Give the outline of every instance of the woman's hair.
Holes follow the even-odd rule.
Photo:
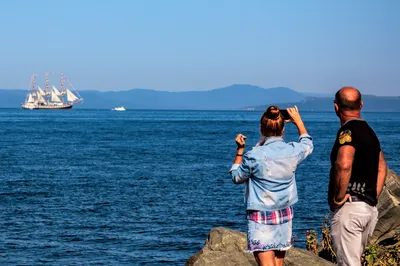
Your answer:
[[[282,136],[283,131],[284,127],[284,121],[283,117],[279,111],[279,108],[276,106],[270,106],[263,114],[260,120],[260,128],[261,132],[264,137],[278,136]]]

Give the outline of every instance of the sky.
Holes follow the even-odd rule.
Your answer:
[[[343,86],[354,86],[364,94],[400,96],[400,14],[400,0],[338,0],[334,1],[308,0],[279,1],[265,0],[181,0],[62,0],[58,1],[30,0],[0,0],[0,89],[27,89],[33,72],[42,75],[46,72],[64,73],[77,90],[113,91],[140,88],[168,91],[210,90],[236,84],[251,84],[265,88],[286,87],[302,92],[332,93]]]

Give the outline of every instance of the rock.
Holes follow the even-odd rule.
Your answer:
[[[246,253],[247,243],[246,234],[236,231],[221,227],[218,227],[211,230],[206,241],[205,245],[198,253],[193,256],[186,262],[185,266],[206,266],[241,265],[252,265],[256,266],[257,264],[252,254]]]
[[[204,246],[198,253],[193,256],[186,262],[185,266],[241,266],[256,266],[257,264],[252,253],[246,253],[247,245],[247,241],[246,234],[236,231],[221,227],[218,227],[211,230]],[[293,248],[287,252],[285,259],[285,266],[307,266],[311,265],[316,266],[328,266],[333,264],[307,251]]]
[[[326,260],[321,258],[310,252],[305,250],[295,248],[291,248],[287,253],[285,258],[284,265],[287,266],[331,266],[336,265]]]
[[[400,205],[399,207],[400,199],[400,178],[393,170],[389,170],[386,179],[385,186],[379,198],[377,207],[379,212],[378,221],[373,234],[370,239],[370,243],[375,244],[383,242],[393,238],[396,234],[400,234]]]

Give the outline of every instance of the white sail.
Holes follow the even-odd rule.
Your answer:
[[[53,93],[57,96],[61,96],[61,94],[57,88],[53,85],[52,87],[53,91]]]
[[[41,96],[42,94],[42,96],[46,95],[46,94],[40,86],[38,86],[38,90]]]
[[[66,89],[67,96],[66,99],[67,97],[67,102],[73,102],[77,100],[79,100],[79,98],[74,95],[69,89]]]
[[[34,103],[34,98],[33,98],[31,93],[30,92],[27,100],[27,103]]]
[[[61,102],[60,98],[53,92],[51,94],[51,102],[53,102],[57,103]]]
[[[46,103],[46,100],[41,96],[39,92],[36,92],[37,96],[36,94],[39,103]]]

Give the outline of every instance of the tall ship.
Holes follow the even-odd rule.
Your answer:
[[[60,76],[59,84],[50,83],[49,74],[55,74],[53,73],[45,73],[45,87],[43,88],[36,84],[36,77],[40,75],[34,73],[31,77],[30,83],[26,97],[24,103],[20,106],[24,109],[34,110],[35,109],[70,109],[74,105],[83,101],[83,99],[62,72]]]

